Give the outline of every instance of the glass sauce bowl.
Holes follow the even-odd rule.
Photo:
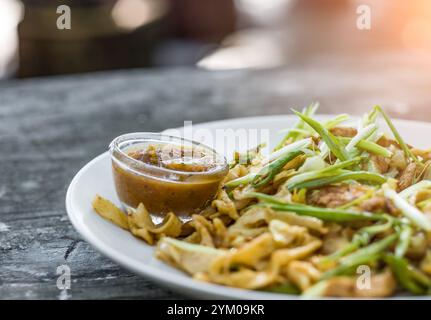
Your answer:
[[[173,212],[184,222],[190,221],[191,215],[197,213],[208,205],[217,193],[220,184],[228,171],[228,166],[225,158],[212,149],[200,143],[177,137],[155,133],[129,133],[118,137],[111,142],[110,150],[115,187],[119,198],[125,210],[136,209],[139,204],[143,203],[156,222],[160,222],[168,212]],[[146,152],[155,146],[162,150],[161,156],[168,160],[164,164],[170,161],[177,161],[179,156],[190,165],[178,163],[171,167],[142,161],[137,159],[133,155]],[[193,167],[194,160],[198,162],[205,160],[204,171],[201,167]],[[193,171],[189,169],[199,169],[199,171]],[[184,166],[188,170],[181,170]],[[175,150],[179,151],[174,156]],[[206,158],[201,158],[203,153]]]

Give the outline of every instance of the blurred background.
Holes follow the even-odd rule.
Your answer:
[[[280,66],[299,65],[346,57],[359,61],[372,55],[404,55],[407,59],[428,57],[431,52],[431,0],[393,0],[389,1],[369,0],[68,0],[0,0],[0,79],[29,77],[89,72],[103,70],[133,68],[158,68],[189,65],[207,69],[271,68]],[[56,26],[58,5],[67,5],[71,8],[72,20],[71,30],[58,30]],[[371,30],[359,30],[356,25],[358,5],[369,5],[371,9]]]

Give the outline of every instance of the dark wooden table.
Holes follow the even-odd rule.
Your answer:
[[[124,71],[75,76],[0,82],[0,299],[49,299],[70,298],[75,299],[184,298],[125,270],[101,255],[81,239],[67,219],[64,202],[66,189],[74,174],[91,159],[106,150],[111,139],[122,133],[134,131],[159,131],[166,128],[182,125],[184,120],[199,122],[226,118],[267,114],[288,113],[291,106],[303,106],[317,99],[322,103],[322,112],[351,112],[357,115],[376,103],[381,103],[395,116],[430,121],[431,77],[429,61],[388,55],[377,56],[366,61],[345,59],[311,61],[306,65],[292,68],[252,71],[211,72],[192,69],[180,69],[160,71]],[[58,290],[56,267],[67,263],[72,273],[72,284],[66,295]]]

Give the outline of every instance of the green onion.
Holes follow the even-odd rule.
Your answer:
[[[407,158],[412,158],[415,162],[419,162],[419,161],[415,155],[413,154],[404,141],[395,127],[391,120],[381,107],[378,105],[374,107],[374,108],[382,115],[393,134],[398,143],[401,147],[405,154]]]
[[[306,205],[298,204],[294,204],[278,203],[275,197],[272,202],[268,201],[267,194],[266,197],[260,197],[258,193],[254,193],[255,197],[267,202],[265,203],[260,203],[255,206],[257,206],[270,208],[276,211],[286,211],[293,212],[299,215],[309,216],[317,218],[326,221],[342,222],[361,221],[368,220],[373,221],[382,219],[382,216],[377,214],[372,214],[368,212],[360,212],[336,209],[332,208],[323,208]]]
[[[267,165],[260,170],[262,170],[266,167],[268,167],[270,162],[286,155],[294,151],[298,151],[308,147],[312,142],[312,138],[308,138],[293,143],[286,146],[270,154],[267,159],[262,162]],[[223,186],[226,188],[233,188],[237,187],[241,185],[245,185],[253,181],[253,180],[257,175],[257,173],[250,173],[242,177],[232,180],[228,182]]]
[[[298,174],[308,172],[320,170],[324,169],[329,166],[328,165],[320,156],[314,156],[310,157],[307,157],[304,162],[301,166],[297,171]]]
[[[337,158],[341,161],[345,161],[349,158],[341,142],[325,128],[322,124],[315,120],[293,109],[292,111],[315,130],[322,138],[328,147]]]
[[[380,233],[388,231],[394,224],[394,223],[398,221],[398,219],[386,214],[385,214],[383,215],[382,216],[382,220],[386,220],[386,222],[382,224],[378,224],[366,227],[363,228],[359,230],[359,233],[363,234],[367,234],[368,236],[372,236],[377,234]]]
[[[356,265],[360,262],[362,262],[364,257],[371,255],[373,255],[381,252],[391,245],[397,238],[398,237],[395,233],[381,240],[376,242],[353,253],[347,256],[342,260],[342,264],[349,265]]]
[[[409,270],[411,277],[415,280],[420,284],[428,288],[429,289],[431,289],[431,279],[425,274],[424,273],[413,266],[411,265],[409,265]]]
[[[254,177],[251,183],[252,187],[257,188],[261,187],[271,182],[277,173],[279,173],[286,164],[298,156],[303,153],[300,151],[294,151],[287,154],[272,162],[267,166],[261,169],[258,174]]]
[[[393,153],[387,149],[381,146],[374,142],[366,140],[362,140],[357,143],[356,147],[364,151],[370,152],[370,153],[383,156],[387,158],[391,157]],[[347,144],[351,141],[351,138],[345,137],[338,137],[339,140],[344,143]]]
[[[267,291],[275,293],[281,293],[286,294],[297,295],[301,292],[300,291],[296,286],[289,282],[287,282],[271,288],[266,289],[265,291]]]
[[[394,224],[395,218],[388,215],[383,215],[383,219],[388,220],[382,224],[378,224],[363,228],[358,231],[353,237],[352,242],[348,244],[344,247],[328,256],[324,257],[321,261],[322,265],[329,262],[334,261],[356,250],[361,246],[369,243],[374,235],[388,231]]]
[[[234,188],[242,185],[246,185],[252,181],[256,175],[257,174],[248,174],[244,176],[230,181],[225,184],[224,187],[227,188]]]
[[[268,195],[263,193],[255,192],[249,192],[245,194],[245,197],[254,198],[256,198],[265,202],[270,203],[276,204],[280,204],[283,205],[288,203],[274,196]]]
[[[342,257],[350,253],[356,251],[359,247],[360,249],[361,243],[362,241],[357,238],[358,239],[353,239],[351,243],[347,244],[343,247],[337,251],[328,256],[324,257],[319,263],[320,265],[324,265],[337,260]]]
[[[284,155],[293,151],[296,151],[304,149],[308,147],[312,144],[312,140],[311,138],[307,138],[295,142],[285,146],[284,147],[273,152],[268,156],[269,157],[262,162],[266,164]]]
[[[319,147],[320,151],[320,156],[325,162],[325,160],[330,154],[330,150],[324,141],[321,142]]]
[[[427,220],[424,214],[415,207],[411,205],[404,199],[386,184],[382,186],[385,197],[391,200],[394,204],[402,213],[405,216],[414,224],[418,227],[423,229],[427,231],[431,231],[431,222]]]
[[[341,162],[335,164],[319,170],[311,171],[299,174],[291,178],[287,181],[286,185],[290,190],[290,186],[296,184],[311,180],[334,175],[334,172],[337,172],[337,170],[349,167],[360,162],[361,158],[358,157],[353,159]]]
[[[409,246],[412,234],[412,228],[408,225],[403,225],[400,232],[399,233],[399,240],[397,245],[395,249],[395,255],[398,257],[403,257],[405,254]]]
[[[314,297],[318,297],[323,295],[324,294],[327,287],[328,282],[326,281],[320,281],[310,287],[301,294],[301,297],[304,299],[313,299]]]
[[[377,114],[378,114],[376,109],[373,108],[370,113],[366,113],[359,122],[358,129],[359,130],[363,128],[368,125],[376,122]]]
[[[397,235],[394,234],[387,237],[368,246],[358,250],[342,259],[341,263],[335,268],[326,272],[322,276],[322,280],[341,274],[354,267],[358,265],[363,264],[369,263],[378,259],[381,253],[393,243],[397,239]]]
[[[397,280],[402,287],[414,294],[422,294],[426,292],[426,289],[422,287],[418,284],[412,271],[412,267],[408,263],[406,259],[391,254],[387,254],[383,256],[384,261],[390,266]]]
[[[301,138],[301,133],[290,130],[284,137],[279,144],[275,147],[275,151],[283,147],[286,141],[290,139],[297,140],[300,136]],[[318,103],[313,103],[303,109],[303,113],[307,115],[308,116],[312,116],[315,112],[317,109],[319,105]],[[305,128],[305,124],[303,120],[301,119],[294,125],[293,129],[302,130]]]
[[[349,142],[346,147],[346,152],[350,152],[356,147],[359,142],[367,139],[377,128],[375,124],[370,124],[364,128],[359,131],[358,132]]]
[[[335,172],[336,175],[325,177],[320,178],[313,180],[311,180],[296,184],[293,184],[288,187],[289,190],[299,188],[314,188],[323,186],[344,181],[349,180],[357,180],[366,182],[371,183],[381,184],[385,183],[387,179],[382,175],[365,171],[359,171],[347,172],[344,171],[340,172]]]
[[[376,155],[380,155],[387,158],[392,157],[393,153],[387,149],[373,142],[365,140],[361,140],[357,145],[358,148]]]

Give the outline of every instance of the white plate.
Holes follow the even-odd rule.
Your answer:
[[[193,280],[187,275],[158,260],[153,255],[155,249],[130,234],[95,214],[90,204],[95,195],[99,194],[119,205],[113,182],[109,153],[103,153],[84,166],[73,179],[68,189],[66,199],[66,208],[70,219],[73,225],[83,238],[103,254],[126,268],[173,290],[195,297],[203,299],[219,298],[236,299],[297,299],[297,296],[231,288]],[[206,129],[215,134],[218,129],[260,129],[269,130],[270,145],[274,145],[280,138],[278,131],[290,127],[297,119],[290,115],[262,117],[242,118],[198,124],[193,126],[193,132],[202,129]],[[395,124],[406,141],[418,147],[424,147],[431,146],[431,124],[420,122],[397,120]],[[101,141],[100,144],[108,144],[110,141]],[[221,147],[214,143],[216,150]],[[321,119],[329,116],[320,116]]]

